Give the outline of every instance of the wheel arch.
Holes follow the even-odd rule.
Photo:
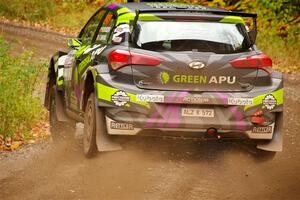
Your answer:
[[[85,80],[84,78],[83,91],[81,107],[81,110],[84,112],[89,96],[92,92],[95,92],[95,95],[97,95],[96,88],[96,77],[97,73],[95,68],[91,67],[86,73]]]
[[[55,64],[54,57],[52,57],[49,64],[48,73],[48,78],[47,76],[48,81],[47,82],[45,96],[44,105],[49,111],[50,107],[50,93],[51,89],[56,83],[56,79]]]
[[[67,53],[59,51],[58,52],[54,54],[51,58],[49,63],[48,74],[46,88],[45,96],[44,105],[49,111],[50,108],[50,91],[53,86],[57,84],[57,63],[60,57],[61,57],[67,54]]]

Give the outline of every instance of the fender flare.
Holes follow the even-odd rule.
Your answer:
[[[57,88],[59,91],[63,91],[64,79],[64,66],[67,56],[68,55],[64,55],[60,56],[57,60],[57,62],[56,62],[54,67],[55,67],[56,78],[56,82]]]
[[[94,85],[93,84],[94,88],[93,93],[94,91],[96,96],[97,96],[96,79],[97,73],[98,73],[95,67],[94,66],[90,66],[84,73],[83,76],[82,93],[80,101],[80,108],[84,113],[85,105],[85,101],[88,94],[87,93],[91,91],[86,91],[87,85],[88,84],[92,84],[87,82],[89,81],[92,81]],[[92,77],[92,80],[89,79]]]
[[[58,51],[51,57],[49,64],[48,70],[48,74],[45,94],[44,105],[49,111],[50,101],[50,91],[53,85],[57,85],[57,63],[58,59],[62,56],[67,55],[67,53],[66,52]]]

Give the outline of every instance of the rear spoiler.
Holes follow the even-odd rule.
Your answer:
[[[170,13],[177,12],[204,13],[220,15],[229,16],[235,16],[252,18],[253,22],[253,29],[249,31],[248,32],[250,39],[252,44],[255,44],[257,33],[257,14],[255,13],[246,13],[242,12],[214,10],[200,9],[190,9],[183,7],[179,7],[181,8],[173,9],[140,9],[136,10],[136,15],[133,22],[133,28],[134,30],[136,25],[140,14],[155,13]]]

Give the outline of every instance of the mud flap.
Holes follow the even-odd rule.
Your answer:
[[[101,112],[101,111],[97,105],[96,106],[96,142],[98,151],[102,152],[105,151],[113,151],[120,150],[122,149],[121,145],[113,140],[113,136],[108,135],[107,133],[105,117],[103,112]]]
[[[56,110],[57,116],[58,121],[62,122],[66,122],[70,121],[70,120],[65,111],[63,100],[62,94],[56,90],[55,91]]]
[[[276,122],[275,124],[275,128],[274,132],[273,139],[267,142],[257,144],[257,148],[263,150],[267,151],[280,152],[282,151],[283,143],[282,135],[283,127],[283,113],[281,112],[277,114]]]

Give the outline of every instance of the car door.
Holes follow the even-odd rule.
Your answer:
[[[75,64],[73,65],[70,73],[66,73],[70,76],[65,78],[66,98],[67,107],[73,111],[77,111],[81,94],[80,89],[79,75],[89,63],[91,55],[89,52],[92,46],[93,40],[97,33],[100,25],[107,11],[106,9],[101,9],[94,14],[87,23],[81,31],[78,38],[82,43],[80,47],[75,50],[72,50],[69,54],[70,60],[74,60]]]
[[[82,100],[81,95],[82,94],[83,94],[84,85],[84,81],[89,67],[100,64],[100,63],[105,62],[106,62],[106,58],[103,58],[102,53],[112,42],[111,41],[113,29],[115,25],[116,19],[116,17],[112,11],[108,11],[102,21],[99,25],[90,45],[84,52],[82,56],[86,56],[84,54],[87,54],[86,58],[78,65],[77,75],[78,81],[78,85],[75,84],[75,89],[79,88],[78,89],[78,97],[76,94],[77,102],[77,109],[80,110],[80,105],[81,105],[80,101]]]

